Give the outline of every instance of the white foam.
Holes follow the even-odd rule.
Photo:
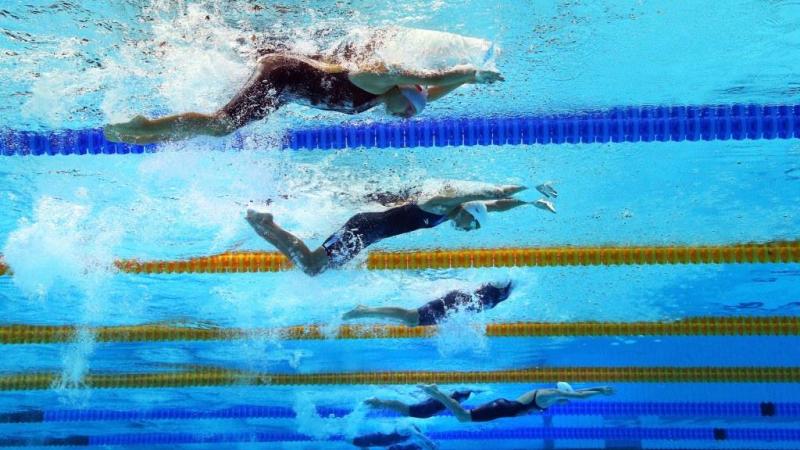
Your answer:
[[[499,50],[492,48],[492,43],[486,40],[439,31],[395,26],[379,28],[354,27],[338,45],[352,44],[360,54],[365,55],[363,65],[382,64],[393,70],[407,70],[421,72],[433,72],[451,69],[457,66],[465,66],[490,69],[494,68],[494,56]],[[366,45],[370,43],[371,51]]]
[[[120,240],[121,230],[108,220],[90,218],[91,207],[87,204],[71,203],[51,197],[44,197],[35,204],[32,219],[21,220],[19,228],[11,232],[3,249],[4,258],[14,272],[13,283],[29,296],[44,296],[55,283],[65,282],[79,287],[87,291],[94,291],[113,271],[113,248]]]

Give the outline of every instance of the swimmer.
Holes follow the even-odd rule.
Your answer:
[[[420,114],[428,102],[438,100],[463,84],[490,84],[504,79],[495,69],[476,69],[473,65],[462,64],[439,70],[422,70],[390,68],[371,57],[377,46],[368,44],[357,48],[349,47],[339,52],[337,58],[326,58],[321,55],[310,57],[287,53],[274,53],[261,57],[251,78],[232,100],[216,112],[209,114],[191,112],[154,119],[149,119],[140,115],[125,123],[105,126],[104,133],[107,140],[140,144],[145,144],[190,138],[199,135],[224,136],[252,122],[264,119],[286,103],[299,103],[319,109],[335,111],[346,114],[357,114],[383,104],[388,114],[405,118]]]
[[[339,268],[351,260],[368,246],[386,238],[425,228],[431,228],[450,221],[456,229],[467,231],[478,229],[486,224],[489,212],[502,212],[527,204],[555,213],[555,208],[551,201],[545,199],[529,202],[514,198],[514,195],[526,189],[524,186],[507,185],[479,187],[467,192],[460,192],[447,185],[438,195],[394,207],[381,212],[359,213],[349,219],[344,226],[324,241],[320,247],[312,251],[298,238],[276,224],[271,214],[248,209],[246,218],[257,234],[269,242],[308,275],[314,276],[330,268]]]
[[[370,447],[385,447],[389,450],[434,450],[439,447],[421,432],[418,427],[412,425],[409,429],[395,431],[391,433],[373,433],[356,437],[350,442],[354,445],[362,449],[366,449]],[[406,443],[409,439],[413,442]]]
[[[435,325],[445,318],[448,312],[456,308],[464,308],[469,311],[481,311],[493,308],[501,302],[507,299],[512,288],[512,282],[501,284],[484,284],[472,294],[457,290],[451,291],[444,296],[428,303],[417,309],[407,309],[396,307],[382,307],[372,308],[360,305],[351,311],[343,315],[344,320],[363,318],[384,318],[400,320],[409,327]]]
[[[461,422],[486,422],[500,418],[520,416],[532,411],[542,412],[554,404],[562,404],[574,399],[585,399],[597,395],[612,395],[614,392],[613,388],[606,386],[574,390],[568,383],[559,382],[556,388],[547,388],[531,390],[522,395],[515,400],[510,400],[502,398],[481,405],[468,411],[454,398],[440,391],[436,385],[420,385],[420,388],[434,399],[442,403]]]

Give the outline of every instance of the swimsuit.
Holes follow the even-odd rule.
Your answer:
[[[516,400],[498,399],[486,404],[478,406],[470,411],[471,420],[474,422],[484,422],[493,420],[499,418],[517,416],[531,410],[544,411],[545,409],[538,406],[536,402],[536,395],[535,393],[530,403],[524,404]]]
[[[322,245],[329,258],[328,267],[339,267],[351,260],[366,247],[385,238],[407,233],[424,228],[432,228],[447,220],[447,216],[430,213],[423,210],[415,204],[407,204],[381,212],[365,213],[356,214],[347,221],[342,228],[329,237]]]
[[[474,296],[462,291],[453,291],[438,299],[432,301],[417,309],[419,317],[419,326],[428,326],[436,324],[446,317],[448,311],[456,307],[461,308],[465,308],[469,311],[479,311],[492,308],[509,296],[511,288],[510,282],[506,287],[499,288],[490,284],[485,285],[475,291]]]
[[[395,431],[391,433],[374,433],[361,436],[354,438],[352,442],[355,446],[360,447],[383,446],[387,446],[403,442],[409,439],[411,435],[401,434]]]
[[[436,399],[430,398],[428,400],[409,406],[409,416],[416,418],[428,418],[446,409],[445,405]],[[451,398],[460,403],[465,400],[471,395],[472,391],[467,390],[463,391],[456,391],[450,395]]]
[[[253,121],[262,119],[287,102],[295,102],[304,103],[315,108],[331,110],[349,114],[358,114],[379,104],[379,96],[360,89],[349,80],[347,71],[332,73],[322,70],[303,58],[294,57],[287,55],[273,54],[262,59],[259,68],[243,88],[222,110],[238,128]]]

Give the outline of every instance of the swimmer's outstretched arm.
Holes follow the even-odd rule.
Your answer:
[[[415,84],[427,86],[442,86],[459,85],[469,83],[491,83],[504,80],[498,71],[477,70],[470,66],[458,66],[450,70],[433,73],[405,71],[397,72],[389,70],[383,71],[377,71],[371,70],[367,71],[351,72],[349,76],[350,81],[361,89],[374,94],[380,95],[399,85]]]
[[[527,392],[516,400],[526,404],[532,401],[535,397],[537,405],[543,408],[549,407],[557,403],[562,403],[572,399],[584,399],[598,395],[612,395],[614,392],[613,388],[606,386],[578,389],[573,392],[568,392],[556,389],[549,388],[543,389],[539,389]]]
[[[445,193],[437,195],[418,205],[421,209],[431,212],[435,212],[439,209],[449,209],[454,208],[464,203],[472,201],[481,201],[505,199],[527,189],[527,187],[518,185],[504,185],[502,186],[492,186],[480,189],[470,192],[461,192]]]
[[[531,202],[521,200],[513,198],[506,198],[493,201],[484,202],[489,212],[502,212],[524,205],[532,205],[538,208],[546,210],[555,213],[556,211],[553,203],[545,199],[541,199]]]

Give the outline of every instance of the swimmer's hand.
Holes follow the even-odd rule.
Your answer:
[[[604,386],[599,388],[598,387],[598,391],[604,395],[609,396],[614,394],[615,392],[613,388],[609,386]]]
[[[554,204],[550,201],[543,198],[541,199],[540,199],[530,203],[531,204],[537,208],[549,211],[556,214],[556,210]]]
[[[500,73],[499,71],[493,70],[486,70],[480,69],[475,71],[474,82],[477,84],[490,84],[494,83],[498,81],[504,81],[504,77]]]

